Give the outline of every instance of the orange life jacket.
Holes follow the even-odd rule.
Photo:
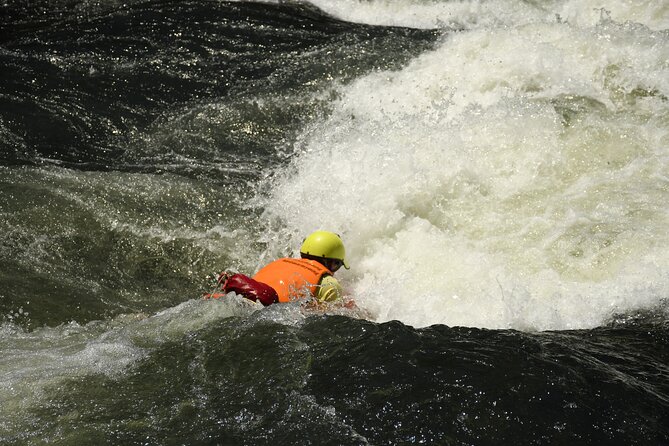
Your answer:
[[[307,259],[287,258],[281,258],[267,265],[257,272],[253,279],[268,285],[272,287],[277,293],[279,302],[286,302],[304,296],[306,289],[310,292],[313,297],[317,294],[317,287],[324,275],[332,275],[331,271],[316,261]]]

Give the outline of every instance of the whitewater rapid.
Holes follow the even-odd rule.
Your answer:
[[[417,327],[439,324],[532,330],[588,328],[603,324],[614,315],[647,308],[663,310],[669,290],[668,217],[669,179],[669,36],[666,31],[669,12],[661,2],[636,2],[608,9],[599,2],[551,4],[540,8],[514,2],[450,2],[423,6],[437,13],[434,20],[464,30],[446,33],[437,49],[422,54],[400,71],[379,71],[337,88],[338,98],[330,115],[308,127],[299,138],[294,163],[273,180],[264,215],[287,235],[269,249],[278,252],[298,245],[305,233],[321,227],[340,232],[346,241],[352,270],[341,275],[350,293],[380,321],[397,320]],[[402,7],[376,1],[357,8],[330,7],[314,2],[330,13],[349,20],[367,21],[366,10],[384,24],[435,26],[413,5],[411,17],[402,16]],[[480,9],[490,10],[496,20],[484,20]],[[474,8],[479,22],[467,21]]]
[[[373,0],[362,3],[356,0],[346,0],[335,2],[324,0],[312,0],[310,2],[325,12],[343,20],[385,26],[400,26],[426,29],[448,27],[463,29],[488,28],[499,26],[512,26],[556,19],[585,27],[597,25],[604,14],[621,23],[628,21],[642,24],[654,30],[666,30],[669,26],[669,6],[663,0],[641,0],[621,2],[606,0],[574,0],[566,1],[558,0],[539,2],[523,2],[515,0],[499,0],[493,1],[475,0],[467,1]]]

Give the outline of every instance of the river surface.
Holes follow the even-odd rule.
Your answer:
[[[295,2],[11,0],[0,5],[0,439],[2,445],[401,445],[669,445],[669,5],[663,0],[520,1],[356,0]],[[304,236],[317,228],[335,231],[345,240],[350,269],[336,273],[357,310],[332,307],[319,312],[298,302],[264,308],[232,294],[221,300],[204,300],[222,269],[250,274],[277,256],[294,256]]]

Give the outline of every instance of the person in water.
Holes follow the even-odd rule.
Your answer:
[[[338,281],[332,275],[343,266],[349,270],[345,257],[345,250],[343,242],[337,234],[331,232],[319,230],[309,235],[302,244],[300,250],[300,258],[281,258],[270,263],[261,269],[251,278],[242,274],[235,274],[221,273],[218,281],[224,293],[234,292],[253,301],[261,302],[265,306],[279,302],[287,302],[297,299],[311,296],[319,303],[336,301],[342,298],[342,289]]]

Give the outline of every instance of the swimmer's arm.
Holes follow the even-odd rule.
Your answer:
[[[318,288],[318,292],[316,298],[320,302],[331,302],[335,301],[339,299],[343,296],[343,292],[342,288],[337,279],[329,275],[327,275],[322,278]]]

